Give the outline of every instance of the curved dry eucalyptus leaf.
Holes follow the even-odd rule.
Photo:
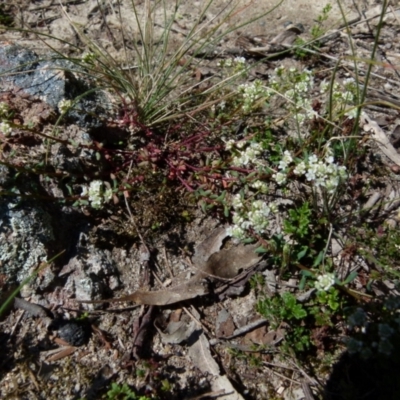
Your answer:
[[[400,166],[400,156],[392,145],[389,139],[384,132],[375,121],[369,118],[364,112],[360,118],[360,123],[365,132],[371,133],[372,139],[376,142],[380,149],[391,161]]]
[[[143,291],[139,290],[134,293],[130,296],[132,301],[134,301],[139,304],[154,305],[167,305],[176,303],[182,301],[192,299],[196,297],[205,295],[205,294],[209,293],[207,286],[201,283],[196,284],[185,284],[170,288],[169,290],[151,291]]]
[[[218,396],[218,399],[227,400],[244,400],[242,396],[238,393],[229,380],[226,375],[221,376],[219,366],[212,356],[209,343],[203,331],[198,331],[199,335],[191,345],[188,351],[188,356],[193,364],[202,371],[201,372],[213,375],[213,378],[211,382],[211,387],[214,392],[223,391],[224,394]]]
[[[149,305],[156,305],[160,306],[172,304],[202,296],[209,293],[207,286],[201,282],[196,282],[192,279],[185,284],[179,285],[166,290],[152,291],[148,291],[138,290],[132,294],[120,298],[116,298],[105,300],[85,301],[87,300],[77,300],[81,303],[101,303],[130,302],[134,302],[138,304]]]
[[[195,252],[192,258],[192,262],[196,265],[196,267],[201,269],[206,263],[210,256],[220,250],[224,239],[228,236],[226,232],[226,228],[222,227],[214,230],[211,235],[196,247]]]
[[[258,244],[254,245],[247,245],[239,244],[237,246],[222,250],[211,255],[203,269],[204,273],[203,276],[207,276],[207,274],[225,279],[229,279],[233,278],[241,272],[246,270],[260,261],[260,254],[255,253],[255,250],[258,246]]]
[[[166,332],[162,332],[154,323],[154,325],[161,337],[162,342],[165,344],[179,344],[187,340],[192,334],[195,330],[197,325],[195,321],[191,321],[187,323],[183,321],[179,321],[177,322],[170,322],[166,328]]]

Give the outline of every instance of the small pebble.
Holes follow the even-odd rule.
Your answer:
[[[90,327],[87,322],[83,321],[69,320],[71,321],[63,321],[61,327],[58,331],[58,336],[62,339],[68,343],[73,346],[80,346],[86,344],[89,339],[90,335]]]

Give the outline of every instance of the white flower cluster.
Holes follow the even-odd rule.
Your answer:
[[[247,210],[240,194],[236,194],[232,200],[232,206],[234,210],[233,215],[233,221],[234,225],[228,228],[228,235],[238,239],[242,239],[246,238],[246,230],[253,229],[255,233],[260,234],[264,233],[268,225],[268,216],[277,209],[276,204],[269,206],[262,200],[256,200],[251,203],[251,209]]]
[[[252,182],[251,181],[250,186],[253,188],[264,194],[268,193],[268,186],[265,181],[257,180]]]
[[[313,119],[317,114],[312,107],[310,92],[314,85],[314,81],[312,71],[305,69],[301,72],[292,67],[287,70],[282,66],[275,69],[275,77],[271,77],[271,87],[281,94],[284,97],[290,100],[289,107],[294,113],[296,120],[299,125],[303,125],[306,119]]]
[[[325,273],[325,274],[318,276],[317,280],[314,285],[317,290],[322,291],[328,291],[335,283],[335,277],[333,273]]]
[[[81,195],[82,197],[87,196],[90,203],[92,207],[96,209],[100,209],[103,205],[112,199],[112,189],[110,188],[104,189],[104,183],[99,180],[95,180],[90,183],[89,188],[83,187]]]
[[[243,67],[244,67],[246,63],[246,59],[243,57],[237,57],[233,58],[230,58],[222,60],[219,61],[218,64],[219,67],[228,67],[228,68],[236,66]]]
[[[341,180],[343,180],[347,177],[346,166],[339,166],[334,163],[334,158],[330,155],[326,156],[324,160],[320,160],[314,153],[308,158],[307,162],[301,161],[295,168],[293,172],[298,176],[305,175],[306,179],[313,182],[316,187],[324,187],[329,194],[333,194],[337,188]]]
[[[247,146],[245,147],[247,141],[241,141],[236,143],[231,140],[226,143],[226,149],[231,150],[235,144],[236,145],[237,151],[237,155],[233,157],[232,164],[237,167],[244,166],[250,164],[254,164],[258,163],[258,157],[263,151],[261,144],[256,142],[252,142]]]
[[[9,109],[8,104],[4,102],[0,102],[0,116],[4,116],[8,113]]]
[[[262,99],[266,101],[268,100],[271,94],[269,90],[263,86],[262,81],[257,79],[253,82],[240,85],[238,88],[239,93],[242,93],[243,97],[243,104],[242,108],[245,113],[249,113],[254,107],[256,102]]]
[[[65,113],[70,109],[72,105],[72,101],[71,100],[63,99],[58,103],[58,109],[61,114]]]
[[[90,52],[83,54],[81,58],[84,63],[89,64],[96,60],[97,56],[93,53]]]
[[[6,136],[10,135],[12,131],[12,129],[9,123],[10,122],[4,121],[0,123],[0,131]]]
[[[293,162],[293,158],[288,150],[286,150],[283,155],[283,156],[278,165],[279,172],[277,172],[272,176],[279,185],[282,185],[286,183],[287,173],[286,175],[285,171],[291,162]]]
[[[342,86],[338,82],[334,82],[332,86],[332,99],[334,108],[347,109],[344,114],[351,119],[357,115],[357,108],[353,107],[349,108],[349,106],[354,106],[356,102],[356,94],[357,90],[356,81],[352,78],[348,78],[343,80]],[[321,83],[320,90],[323,95],[329,91],[330,91],[330,83],[326,81]]]

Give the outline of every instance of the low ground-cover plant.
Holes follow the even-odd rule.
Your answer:
[[[165,30],[155,45],[151,14],[156,10],[147,2],[147,19],[143,22],[133,4],[141,45],[134,41],[137,65],[126,69],[94,41],[85,41],[87,49],[73,60],[79,73],[104,84],[100,88],[110,90],[117,103],[112,125],[125,132],[122,140],[110,138],[89,144],[66,142],[65,146],[76,146],[92,151],[96,161],[95,168],[68,178],[69,200],[76,206],[98,210],[111,209],[122,195],[137,206],[137,214],[144,214],[143,197],[148,205],[154,199],[154,207],[148,213],[155,217],[149,225],[155,229],[160,226],[159,203],[164,202],[167,209],[179,198],[183,220],[190,220],[190,210],[196,206],[230,223],[228,231],[234,241],[260,242],[258,251],[271,257],[282,279],[297,278],[299,286],[270,297],[262,293],[263,281],[256,282],[258,293],[257,311],[269,320],[274,329],[285,324],[284,349],[304,354],[313,349],[329,352],[333,345],[325,346],[319,332],[331,336],[348,335],[348,351],[367,357],[377,348],[384,355],[390,355],[398,335],[397,307],[391,297],[370,305],[359,302],[371,295],[371,284],[385,279],[398,280],[400,274],[394,266],[399,245],[397,233],[381,228],[378,233],[366,225],[362,232],[354,228],[362,219],[361,211],[347,205],[354,200],[355,177],[363,149],[357,148],[359,112],[364,100],[357,80],[347,76],[340,78],[335,71],[330,77],[315,69],[277,66],[268,81],[247,79],[252,66],[244,57],[226,58],[217,65],[222,78],[218,83],[210,79],[206,88],[201,88],[193,73],[202,60],[199,56],[208,45],[215,43],[232,30],[223,26],[233,15],[231,10],[216,24],[212,21],[200,22],[213,1],[209,1],[182,45],[170,54],[168,44],[177,8],[172,16],[164,15]],[[356,292],[354,282],[363,277],[361,272],[351,267],[343,272],[329,250],[333,238],[340,240],[343,236],[353,241],[343,252],[347,258],[360,256],[372,266],[371,272],[361,285],[365,293]],[[6,138],[13,134],[12,111],[5,103],[0,108],[0,129]],[[329,12],[327,7],[312,34],[315,40],[323,34],[321,26]],[[73,103],[65,102],[59,105],[59,113],[67,115]],[[37,169],[37,174],[50,176],[48,170]],[[285,121],[277,128],[276,119]],[[281,113],[274,119],[276,108]],[[334,349],[344,345],[338,341]]]

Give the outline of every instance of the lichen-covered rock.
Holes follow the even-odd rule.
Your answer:
[[[10,285],[18,284],[31,275],[40,264],[47,261],[47,248],[54,239],[54,233],[51,221],[51,216],[44,210],[37,206],[33,207],[22,203],[19,205],[13,202],[6,202],[4,199],[0,204],[0,250],[1,272],[6,278],[6,283]],[[45,268],[42,272],[40,278],[25,287],[22,294],[28,295],[33,287],[39,287],[43,289],[47,287],[53,279],[54,275],[50,268]]]
[[[89,243],[87,234],[81,231],[76,250],[76,255],[70,259],[60,272],[59,276],[68,276],[63,289],[68,292],[73,293],[77,299],[84,300],[94,300],[104,298],[104,295],[107,290],[116,290],[120,285],[120,281],[118,277],[118,270],[112,258],[111,252],[106,249],[100,249]],[[83,307],[92,309],[95,305],[88,304]]]
[[[66,60],[62,59],[57,55],[51,55],[41,58],[32,51],[11,43],[0,42],[0,83],[3,91],[18,91],[42,100],[57,111],[60,103],[70,99],[73,103],[75,99],[80,98],[68,113],[68,118],[84,128],[97,128],[102,127],[101,116],[105,117],[109,105],[103,96],[98,92],[94,93],[86,82],[77,78],[76,74],[71,71],[78,71],[79,67]]]

